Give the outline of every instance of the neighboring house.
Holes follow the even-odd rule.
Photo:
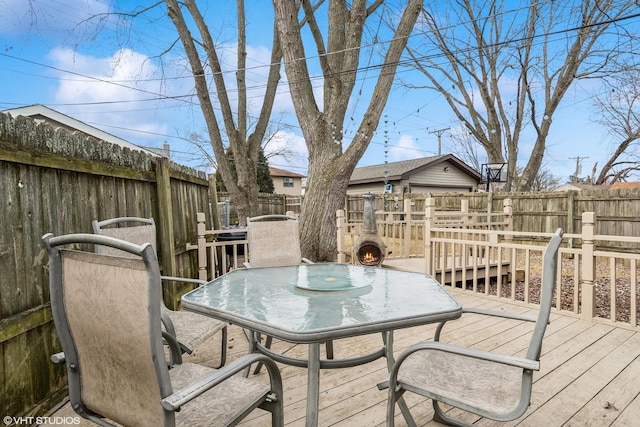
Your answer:
[[[608,188],[611,190],[626,190],[640,188],[640,182],[618,182],[611,184],[612,185]]]
[[[604,185],[598,185],[582,183],[571,182],[562,185],[554,189],[553,191],[572,191],[595,190],[606,190],[611,188],[611,185],[606,184]]]
[[[81,132],[97,139],[101,140],[134,150],[140,151],[154,156],[169,157],[169,149],[168,144],[163,144],[163,149],[141,147],[125,140],[115,136],[54,110],[39,104],[27,106],[2,111],[9,114],[14,118],[18,116],[31,117],[39,123],[43,122],[53,126],[61,128],[71,132]]]
[[[269,166],[269,173],[273,181],[275,194],[282,194],[294,196],[301,196],[303,193],[303,181],[306,181],[306,176]]]
[[[480,173],[453,155],[448,154],[403,161],[357,168],[353,171],[346,194],[362,194],[366,193],[379,194],[385,192],[385,181],[389,186],[386,191],[394,193],[470,192],[477,191],[481,177]]]

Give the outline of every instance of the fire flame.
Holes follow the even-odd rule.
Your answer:
[[[371,263],[377,261],[377,257],[372,253],[370,252],[366,252],[368,253],[363,254],[361,258],[363,263]]]

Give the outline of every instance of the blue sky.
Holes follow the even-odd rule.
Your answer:
[[[173,160],[196,167],[207,164],[198,148],[183,139],[189,133],[206,133],[188,69],[178,57],[164,57],[168,60],[162,68],[156,57],[175,37],[175,31],[168,21],[131,27],[111,16],[96,27],[97,21],[86,22],[89,16],[116,10],[128,10],[139,1],[57,0],[0,0],[0,76],[0,110],[41,103],[136,144],[157,147],[166,141],[171,145]],[[376,134],[359,165],[363,166],[438,154],[437,130],[451,128],[442,134],[442,154],[451,153],[451,132],[460,126],[437,93],[394,87]],[[593,121],[595,114],[591,99],[598,89],[588,82],[576,84],[568,94],[557,112],[547,144],[544,166],[564,182],[576,170],[576,158],[580,156],[583,176],[590,173],[595,162],[604,163],[610,150],[608,133]],[[249,39],[248,82],[251,98],[258,101],[269,61],[271,31],[270,27],[271,1],[247,2],[250,6],[248,35]],[[287,124],[270,144],[273,148],[286,146],[292,154],[288,159],[276,158],[271,160],[272,166],[306,174],[306,149],[296,122],[287,88],[283,81],[274,110],[274,121]],[[210,29],[215,39],[226,46],[222,61],[232,74],[234,62],[234,34],[224,30],[235,26],[235,0],[219,0],[210,4],[211,10],[202,11],[211,19]],[[350,110],[352,116],[358,118],[369,101],[366,96],[358,97],[356,92]],[[345,142],[356,127],[355,122],[345,124]],[[528,145],[525,137],[520,150],[522,158],[526,158]],[[365,95],[368,78],[357,83]],[[375,57],[362,57],[367,61],[377,61]]]

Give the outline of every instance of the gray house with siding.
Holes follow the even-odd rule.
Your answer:
[[[470,192],[477,191],[481,178],[480,173],[453,155],[447,154],[383,164],[357,168],[353,171],[346,194],[363,194],[367,193],[378,194],[385,192],[385,182],[389,185],[388,190],[393,193],[422,193],[445,192]]]

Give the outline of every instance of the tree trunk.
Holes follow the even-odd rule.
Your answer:
[[[326,46],[314,14],[316,10],[308,0],[300,1],[306,17],[302,20],[309,26],[315,43],[324,79],[324,111],[320,111],[310,80],[298,19],[298,10],[296,2],[283,0],[274,1],[281,44],[285,60],[285,67],[294,106],[309,152],[309,167],[306,192],[301,211],[301,247],[304,256],[316,261],[333,261],[336,257],[336,211],[342,208],[349,179],[357,163],[364,153],[377,126],[390,91],[400,57],[419,14],[422,4],[422,0],[409,0],[390,44],[367,110],[363,117],[356,136],[346,150],[342,152],[342,131],[345,115],[358,73],[359,56],[365,20],[384,2],[380,0],[367,7],[367,0],[353,0],[349,11],[346,1],[330,0],[328,10],[329,33]]]
[[[217,47],[210,33],[207,25],[194,0],[185,0],[179,4],[177,0],[165,0],[168,12],[183,45],[193,72],[196,91],[207,127],[209,139],[215,156],[218,171],[237,208],[240,225],[245,223],[247,216],[258,215],[258,201],[259,187],[257,177],[257,165],[261,145],[264,139],[271,114],[280,75],[279,70],[282,57],[278,35],[274,26],[271,62],[262,107],[257,121],[253,129],[249,129],[247,117],[246,56],[246,27],[243,0],[236,0],[238,15],[237,65],[236,76],[237,96],[238,100],[235,109],[230,101],[222,67],[218,57]],[[222,118],[222,126],[218,123],[210,93],[215,95]],[[197,45],[192,36],[191,22],[201,40]],[[230,164],[226,152],[229,148],[233,151],[234,165]],[[209,71],[212,75],[213,84],[210,88],[205,71]],[[183,8],[189,13],[188,24],[183,14]],[[226,138],[223,138],[221,127],[225,130]]]

